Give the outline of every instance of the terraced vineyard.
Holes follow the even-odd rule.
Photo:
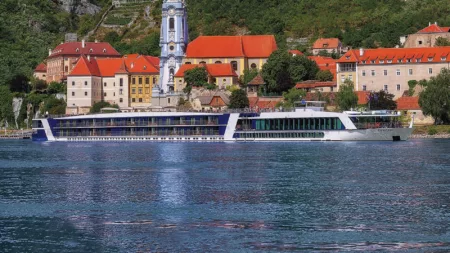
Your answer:
[[[151,9],[152,3],[154,1],[150,1],[142,3],[133,3],[121,4],[120,7],[116,7],[109,12],[103,23],[104,26],[124,26],[128,25],[129,26],[141,16],[148,16]]]

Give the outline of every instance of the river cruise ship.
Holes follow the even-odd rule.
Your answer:
[[[413,131],[413,121],[406,127],[402,126],[399,114],[387,111],[353,112],[324,112],[322,103],[314,102],[308,102],[302,107],[300,106],[289,112],[278,111],[274,112],[226,112],[214,113],[192,112],[152,112],[99,114],[35,119],[33,123],[32,141],[69,141],[73,142],[90,141],[143,141],[176,142],[188,141],[201,142],[213,142],[234,141],[238,142],[285,141],[406,141]]]

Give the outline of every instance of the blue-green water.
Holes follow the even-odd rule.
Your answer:
[[[450,140],[413,140],[408,142],[318,143],[217,143],[213,144],[197,143],[33,143],[26,141],[0,141],[0,252],[214,252],[345,251],[450,252]]]

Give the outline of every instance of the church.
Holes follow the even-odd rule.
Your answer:
[[[205,67],[208,73],[208,82],[216,84],[218,88],[224,90],[229,86],[237,84],[239,76],[243,75],[246,69],[260,69],[277,47],[274,35],[218,36],[200,36],[189,43],[188,17],[185,0],[164,0],[162,7],[162,17],[160,37],[161,56],[157,58],[148,56],[130,55],[102,60],[89,52],[80,56],[75,62],[74,68],[67,76],[68,89],[67,96],[68,106],[66,110],[67,114],[80,114],[87,113],[96,102],[104,101],[116,104],[124,111],[140,111],[152,108],[175,108],[179,98],[183,96],[184,80],[184,71],[197,67]]]

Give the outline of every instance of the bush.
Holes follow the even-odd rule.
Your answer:
[[[99,102],[98,102],[93,105],[90,111],[90,113],[100,113],[102,108],[115,108],[119,109],[119,106],[115,104],[113,105],[110,104],[110,103],[103,101]]]
[[[428,131],[428,135],[435,135],[439,132],[433,127],[431,128],[429,128]]]

